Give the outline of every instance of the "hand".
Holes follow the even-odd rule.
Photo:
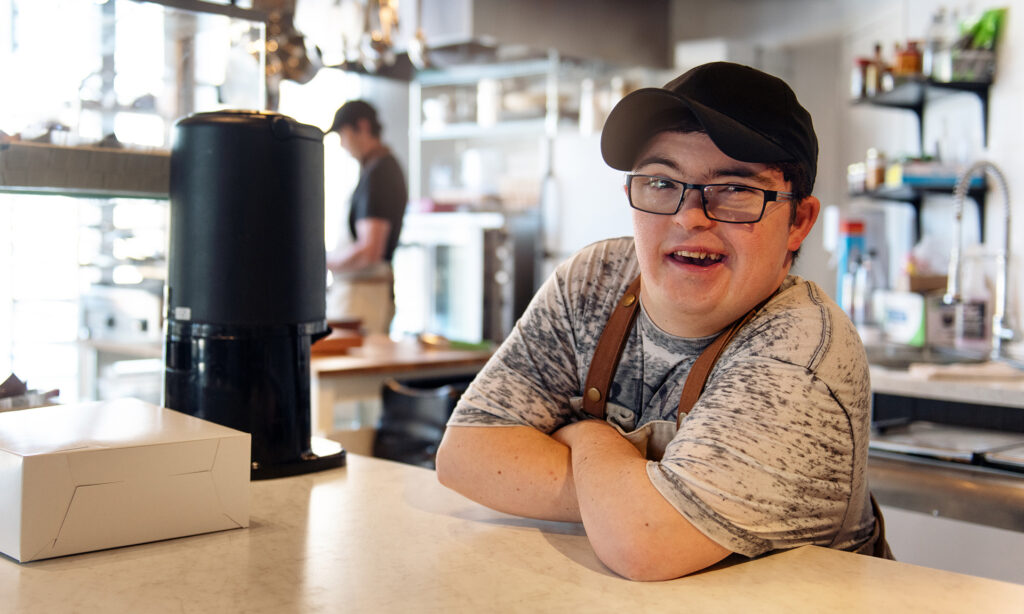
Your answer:
[[[585,419],[564,426],[553,432],[551,436],[554,440],[565,445],[571,449],[574,444],[589,433],[598,432],[605,429],[615,430],[606,421],[595,419]]]
[[[555,431],[551,436],[554,440],[578,452],[590,445],[603,449],[613,449],[630,456],[629,449],[636,451],[635,447],[613,426],[604,420],[596,419],[586,419],[569,424]]]

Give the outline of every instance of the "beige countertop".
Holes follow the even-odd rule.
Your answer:
[[[1024,371],[1014,372],[1008,376],[1001,370],[998,376],[985,377],[971,373],[960,378],[954,373],[930,373],[924,370],[918,371],[871,366],[870,371],[872,392],[912,397],[1009,407],[1024,408]]]
[[[726,612],[1021,612],[1024,607],[1024,586],[994,581],[820,548],[809,547],[748,562],[724,564],[703,573],[668,582],[635,584],[611,573],[596,559],[580,525],[527,520],[490,511],[439,486],[430,470],[350,454],[348,467],[306,475],[252,483],[251,527],[241,529],[24,564],[0,559],[0,587],[4,612],[441,612],[679,611]]]

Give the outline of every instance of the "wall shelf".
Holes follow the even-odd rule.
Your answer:
[[[925,197],[930,194],[943,194],[952,195],[954,187],[954,182],[944,181],[922,182],[904,183],[897,186],[884,186],[874,190],[851,193],[851,196],[870,198],[874,200],[904,202],[910,204],[915,210],[916,237],[920,238],[922,234],[921,221],[921,210]],[[982,181],[973,181],[966,194],[979,203],[979,230],[983,237],[985,221],[985,212],[984,203],[988,186]]]
[[[942,82],[919,76],[901,77],[891,90],[853,100],[853,104],[908,110],[915,114],[918,123],[919,153],[924,156],[924,116],[927,106],[934,101],[956,94],[966,93],[976,95],[982,104],[982,143],[986,145],[988,136],[988,115],[990,82]],[[916,238],[921,237],[921,209],[925,196],[929,194],[953,194],[954,180],[920,181],[906,182],[898,186],[887,186],[874,190],[852,194],[879,200],[899,201],[909,203],[915,208]],[[972,182],[967,194],[978,203],[980,234],[984,238],[986,185],[983,181]]]
[[[421,141],[433,141],[478,138],[543,138],[546,133],[546,121],[543,117],[534,119],[506,120],[489,125],[483,125],[473,122],[464,122],[448,124],[436,127],[424,125],[421,129],[420,137]]]
[[[924,154],[924,112],[927,105],[936,100],[958,93],[971,93],[978,97],[982,106],[982,143],[987,144],[988,128],[989,90],[992,84],[988,82],[941,82],[922,77],[905,77],[897,81],[893,89],[871,96],[855,99],[853,104],[862,104],[913,111],[918,119],[920,152]]]
[[[17,141],[0,143],[0,192],[24,194],[65,195],[87,198],[133,198],[168,199],[170,154],[166,151],[141,151],[95,147],[77,147]]]

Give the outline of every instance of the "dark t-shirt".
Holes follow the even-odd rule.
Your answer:
[[[362,167],[358,184],[352,194],[349,217],[349,228],[352,238],[356,239],[356,221],[367,218],[380,218],[390,222],[390,230],[383,258],[385,262],[390,262],[398,242],[408,197],[404,174],[397,160],[391,153],[387,152],[368,161]]]

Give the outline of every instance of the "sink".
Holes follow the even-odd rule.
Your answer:
[[[942,365],[955,364],[980,363],[987,361],[988,357],[981,353],[970,353],[950,348],[928,347],[918,347],[896,344],[873,344],[864,346],[869,364],[892,369],[908,369],[911,364],[918,363]]]

